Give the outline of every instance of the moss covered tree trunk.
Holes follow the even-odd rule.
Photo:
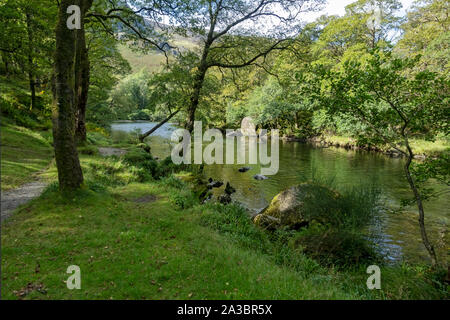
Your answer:
[[[82,143],[86,141],[86,111],[90,81],[90,64],[87,46],[86,43],[86,39],[84,19],[81,19],[81,29],[77,31],[77,43],[76,66],[76,78],[75,82],[76,90],[77,119],[76,130],[76,138],[78,143]],[[86,13],[92,5],[93,1],[91,0],[80,0],[82,16],[84,17]]]
[[[34,109],[36,106],[36,92],[34,75],[33,52],[33,31],[31,15],[28,11],[26,14],[26,23],[28,39],[28,46],[27,50],[28,60],[28,74],[29,84],[31,96],[31,109]]]
[[[67,191],[79,188],[83,181],[83,176],[76,147],[75,135],[76,121],[76,114],[77,108],[75,104],[75,75],[76,37],[76,30],[69,30],[66,23],[68,18],[67,9],[71,4],[79,5],[81,0],[61,0],[59,8],[58,21],[56,28],[56,42],[54,74],[54,83],[53,92],[54,96],[53,117],[53,134],[55,155],[58,173],[59,186],[62,191]]]

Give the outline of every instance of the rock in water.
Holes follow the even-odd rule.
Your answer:
[[[310,184],[307,183],[292,187],[280,193],[274,197],[270,204],[261,214],[275,218],[280,220],[280,225],[289,227],[292,229],[298,229],[309,224],[312,219],[315,219],[326,222],[327,217],[332,217],[335,212],[331,212],[337,208],[337,201],[340,196],[338,193],[326,187],[315,184]],[[259,217],[262,219],[267,217]]]
[[[237,130],[232,132],[227,133],[226,136],[227,138],[232,137],[239,137],[243,136],[243,135],[240,129]]]
[[[225,205],[226,205],[230,204],[232,200],[230,195],[228,194],[224,194],[219,197],[219,202]]]
[[[265,176],[260,174],[258,174],[254,176],[254,179],[261,181],[262,180],[266,180],[269,178]]]
[[[232,187],[228,181],[225,188],[225,193],[228,195],[230,195],[236,192],[235,188]]]
[[[238,171],[242,173],[243,173],[247,172],[253,168],[250,167],[241,167],[243,168],[239,168]]]
[[[212,181],[207,185],[208,189],[216,188],[220,188],[223,184],[223,182],[219,181]]]
[[[241,124],[241,131],[243,135],[249,136],[253,136],[257,135],[256,132],[256,126],[254,123],[253,119],[250,117],[246,117],[242,119]]]

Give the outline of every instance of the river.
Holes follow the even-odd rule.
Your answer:
[[[309,180],[313,174],[327,181],[332,180],[337,190],[374,183],[380,188],[384,207],[391,209],[398,209],[401,200],[410,197],[411,193],[403,171],[403,159],[391,158],[379,153],[356,150],[349,151],[341,148],[321,148],[313,145],[295,142],[280,142],[280,162],[278,174],[263,181],[253,179],[254,175],[260,173],[260,165],[249,165],[253,169],[245,174],[237,171],[243,165],[217,165],[205,166],[205,175],[231,184],[237,191],[232,198],[254,211],[264,208],[277,193],[289,187]],[[378,236],[374,240],[387,261],[402,261],[427,262],[428,257],[421,240],[417,219],[418,215],[416,207],[412,206],[400,212],[382,209],[377,224],[370,227]],[[425,202],[426,224],[429,230],[429,235],[436,246],[440,259],[449,261],[450,247],[448,229],[450,221],[450,199],[445,195]],[[169,139],[175,128],[172,124],[166,124],[153,134],[149,142],[155,155],[161,158],[170,154],[171,146],[165,139]],[[149,122],[121,122],[112,124],[112,130],[119,130],[128,132],[138,129],[145,131],[150,129],[156,124]],[[434,183],[429,185],[438,190],[445,190],[445,186]]]

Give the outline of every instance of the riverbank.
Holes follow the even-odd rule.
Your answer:
[[[446,289],[436,285],[437,274],[430,272],[426,266],[382,266],[382,290],[367,290],[366,266],[359,266],[346,271],[322,266],[299,251],[272,239],[271,235],[253,225],[245,210],[234,205],[228,206],[213,204],[201,205],[187,184],[170,174],[160,179],[145,177],[138,166],[130,165],[128,160],[136,158],[132,151],[137,148],[130,144],[128,157],[101,157],[97,153],[85,152],[97,147],[92,145],[80,155],[86,181],[84,188],[69,197],[63,197],[57,191],[55,167],[51,167],[44,175],[50,185],[41,197],[22,207],[2,224],[2,294],[4,299],[439,299],[447,297]],[[77,265],[81,268],[82,290],[68,290],[64,282],[68,276],[66,270],[69,265]]]
[[[392,157],[401,157],[402,155],[388,146],[384,147],[379,147],[368,145],[359,145],[355,139],[346,136],[328,135],[325,134],[307,139],[306,141],[323,147],[332,147],[343,148],[349,150],[358,150],[373,151],[382,153]],[[439,139],[434,142],[417,139],[412,139],[410,143],[417,159],[424,159],[428,157],[435,157],[441,155],[441,154],[450,152],[450,143],[444,139]],[[286,140],[289,141],[295,141],[294,139]]]

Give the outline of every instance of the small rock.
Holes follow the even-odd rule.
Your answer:
[[[257,180],[262,181],[260,180],[265,180],[269,179],[269,178],[263,175],[259,174],[258,174],[254,176],[254,179]]]
[[[213,181],[211,182],[207,185],[208,189],[217,188],[221,188],[219,187],[223,186],[223,182],[219,181]]]
[[[225,205],[226,205],[230,204],[232,200],[230,195],[228,194],[224,194],[219,197],[219,202]]]
[[[239,171],[239,172],[244,173],[252,169],[251,167],[242,167],[244,168],[240,168]]]
[[[229,182],[227,182],[225,189],[225,193],[228,195],[230,195],[236,192],[236,189],[231,186]]]

